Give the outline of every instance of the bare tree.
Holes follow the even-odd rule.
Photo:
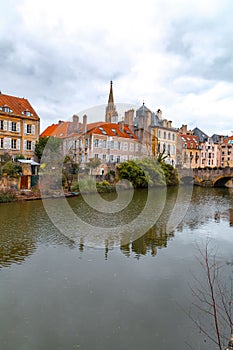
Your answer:
[[[228,343],[228,349],[233,349],[233,347],[229,347],[232,344],[229,338],[232,333],[233,327],[232,309],[233,289],[232,279],[230,275],[223,283],[223,265],[218,264],[216,249],[214,248],[210,248],[210,241],[207,241],[203,249],[199,245],[198,247],[199,256],[197,257],[203,272],[203,278],[194,276],[195,286],[190,287],[195,301],[192,304],[194,308],[198,311],[199,317],[194,317],[192,310],[189,314],[189,316],[198,328],[200,332],[204,335],[216,345],[216,349],[224,350],[227,343]]]

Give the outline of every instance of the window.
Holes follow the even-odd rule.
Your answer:
[[[122,149],[121,148],[121,142],[118,142],[118,150]]]
[[[94,156],[95,159],[98,159],[99,157],[98,153],[97,155],[96,153]]]
[[[99,141],[100,140],[96,139],[94,141],[94,147],[97,148],[99,147]]]
[[[159,129],[158,134],[159,139],[161,136],[161,131]]]
[[[166,139],[166,132],[164,132],[164,139]]]
[[[124,142],[124,151],[128,151],[128,143],[126,142]]]
[[[12,122],[11,125],[11,131],[16,131],[17,130],[17,126],[16,122]]]
[[[16,149],[17,147],[17,140],[15,139],[11,139],[11,149]]]
[[[103,154],[103,161],[106,161],[106,154]]]
[[[2,119],[0,122],[0,130],[3,130],[4,128],[4,121]]]
[[[130,143],[130,151],[133,152],[134,150],[134,144],[132,143]]]
[[[12,111],[9,107],[5,106],[2,107],[3,112],[10,113],[8,112],[12,112]]]
[[[171,139],[171,135],[169,131],[168,136],[169,141]]]
[[[2,150],[4,143],[4,139],[2,138],[0,138],[0,147]]]
[[[29,124],[27,124],[27,133],[30,134],[32,133],[32,126]]]
[[[30,141],[26,141],[26,150],[31,150],[32,148],[32,142]]]
[[[102,143],[102,147],[105,148],[107,147],[107,143],[106,140],[103,140]]]
[[[28,110],[26,110],[21,113],[24,115],[29,116],[33,116],[33,114]]]
[[[172,140],[175,141],[175,134],[172,134]]]

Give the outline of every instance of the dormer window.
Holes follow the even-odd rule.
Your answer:
[[[26,110],[22,112],[23,115],[28,116],[33,116],[33,114],[28,110]]]
[[[10,109],[11,108],[6,105],[5,105],[1,107],[2,111],[6,113],[9,113],[13,111]]]

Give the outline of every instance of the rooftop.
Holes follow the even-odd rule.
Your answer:
[[[19,115],[23,115],[33,117],[36,119],[39,119],[39,117],[27,99],[8,95],[0,93],[0,112],[5,112],[14,114]]]

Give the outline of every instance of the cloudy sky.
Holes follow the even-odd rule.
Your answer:
[[[4,93],[27,98],[41,117],[41,131],[48,125],[60,119],[66,120],[76,113],[107,102],[109,90],[109,81],[113,79],[115,102],[139,106],[144,100],[147,107],[154,111],[161,108],[165,117],[172,121],[175,128],[185,123],[191,128],[197,126],[210,135],[214,133],[231,134],[233,127],[233,2],[228,0],[146,0],[138,2],[129,0],[119,0],[114,2],[105,0],[68,0],[64,1],[54,0],[1,0],[0,25],[0,90]],[[89,120],[103,120],[102,108],[89,115]]]

